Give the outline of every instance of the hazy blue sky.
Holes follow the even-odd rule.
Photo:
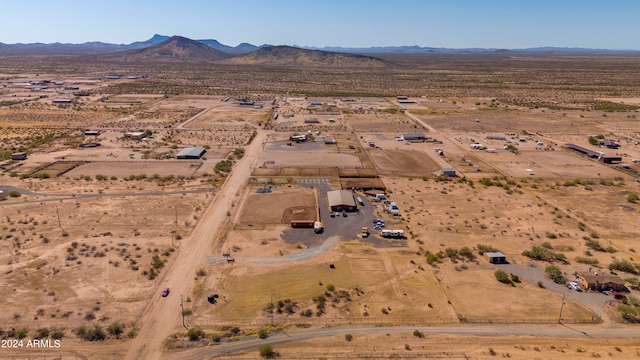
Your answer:
[[[325,0],[319,1],[291,0],[186,0],[180,1],[158,0],[0,0],[0,43],[56,42],[75,43],[98,41],[124,44],[148,39],[155,33],[166,35],[179,35],[194,39],[214,39],[231,46],[246,42],[254,44],[361,47],[399,45],[413,45],[458,48],[466,47],[515,48],[550,46],[619,49],[640,49],[640,1],[634,0],[421,0]]]

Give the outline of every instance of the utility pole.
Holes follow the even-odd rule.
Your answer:
[[[181,309],[182,321],[182,325],[186,330],[187,328],[185,324],[184,312],[183,301],[183,295],[181,295],[181,300],[180,305]]]
[[[270,305],[271,313],[271,327],[275,326],[274,325],[274,308],[273,297],[273,293],[270,294],[271,307]]]
[[[61,223],[59,212],[59,210],[57,206],[55,208],[56,210],[58,225],[60,229],[61,229],[64,234],[65,232],[66,231],[62,228]]]
[[[561,306],[560,311],[559,320],[558,318],[558,323],[561,324],[563,308],[565,303],[565,294],[563,294]]]

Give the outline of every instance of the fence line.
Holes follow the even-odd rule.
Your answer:
[[[273,324],[276,325],[310,326],[370,325],[387,326],[413,326],[436,325],[450,325],[463,323],[472,324],[508,324],[512,325],[523,324],[559,324],[558,319],[542,319],[528,318],[500,319],[462,318],[458,319],[446,318],[416,318],[406,319],[372,318],[344,319],[338,318],[300,318],[292,319],[274,318]],[[206,327],[221,326],[267,326],[272,324],[272,320],[269,318],[259,318],[255,319],[239,319],[209,320],[197,319],[192,322],[195,325]],[[562,324],[600,324],[603,320],[599,317],[595,316],[590,319],[562,319]]]

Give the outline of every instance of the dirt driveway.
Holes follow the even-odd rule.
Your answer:
[[[524,265],[516,264],[507,264],[495,265],[508,273],[514,274],[525,280],[535,284],[542,282],[543,286],[547,289],[563,295],[583,305],[602,318],[604,322],[608,322],[608,317],[604,310],[603,306],[607,301],[612,299],[612,297],[599,292],[578,292],[570,289],[565,285],[561,284],[557,284],[547,277],[544,271],[544,266],[530,262]],[[558,316],[560,316],[560,309],[561,305],[559,302],[558,307]]]

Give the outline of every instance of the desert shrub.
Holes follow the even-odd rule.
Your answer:
[[[499,250],[489,245],[478,244],[476,247],[478,252],[481,256],[488,252],[499,252]]]
[[[261,339],[266,339],[268,336],[268,332],[265,328],[261,328],[258,332],[258,337]]]
[[[278,353],[274,351],[273,346],[270,344],[264,344],[259,347],[259,353],[262,358],[269,359],[276,358],[278,355]]]
[[[413,334],[414,336],[419,338],[423,338],[425,337],[424,333],[423,333],[420,331],[416,329],[417,330],[414,330]]]
[[[41,328],[37,330],[34,336],[34,338],[39,339],[43,339],[48,337],[50,333],[50,330],[47,328]]]
[[[625,272],[637,275],[640,274],[640,266],[629,261],[624,259],[620,260],[615,260],[609,265],[609,269],[612,270]]]
[[[596,251],[604,252],[605,250],[605,249],[599,242],[599,241],[592,238],[585,241],[587,246],[588,247]]]
[[[633,193],[631,193],[627,195],[627,201],[632,203],[636,203],[640,198],[637,194]]]
[[[427,263],[428,263],[431,265],[433,265],[439,262],[440,262],[440,257],[438,253],[433,253],[429,251],[427,251],[426,258]]]
[[[154,255],[152,259],[152,263],[151,263],[154,269],[160,269],[164,266],[164,262],[158,255]]]
[[[94,326],[89,328],[85,326],[80,327],[75,330],[76,335],[85,341],[101,341],[105,340],[106,336],[105,332],[100,325],[94,323]]]
[[[559,261],[566,262],[566,256],[562,253],[556,253],[549,249],[542,247],[537,246],[533,246],[530,250],[526,250],[522,252],[522,255],[530,258],[534,260],[546,261],[549,262]]]
[[[196,326],[192,328],[187,331],[187,336],[190,341],[195,341],[199,340],[205,336],[204,332],[201,328]]]
[[[25,328],[20,328],[16,330],[14,336],[18,339],[22,339],[26,338],[29,332],[29,330]]]
[[[466,246],[459,249],[458,254],[463,257],[467,259],[468,261],[472,261],[476,259],[476,258],[472,251],[469,247]]]
[[[21,193],[16,190],[13,190],[9,192],[9,196],[11,197],[18,198],[16,197],[21,197]]]
[[[210,338],[212,342],[219,343],[221,342],[222,338],[223,337],[218,334],[212,334]]]
[[[107,329],[109,333],[110,334],[114,336],[119,337],[123,332],[123,325],[118,322],[114,322],[110,324]]]
[[[222,160],[216,164],[214,168],[216,172],[229,172],[231,169],[232,165],[232,161],[228,160]]]
[[[509,275],[503,270],[499,269],[494,272],[495,279],[496,278],[499,282],[507,284],[511,284],[511,281]]]
[[[62,329],[54,328],[50,330],[49,335],[52,339],[62,339],[64,336],[64,332]]]
[[[241,159],[244,155],[245,151],[243,148],[236,148],[233,153],[233,154],[237,159]]]
[[[575,260],[578,263],[580,263],[594,266],[599,264],[599,263],[598,259],[595,259],[587,257],[576,257]]]
[[[520,280],[518,275],[514,274],[510,274],[510,278],[512,282],[516,283],[520,283]]]
[[[353,336],[350,334],[346,334],[345,336],[345,340],[350,342],[351,340],[352,342]]]

